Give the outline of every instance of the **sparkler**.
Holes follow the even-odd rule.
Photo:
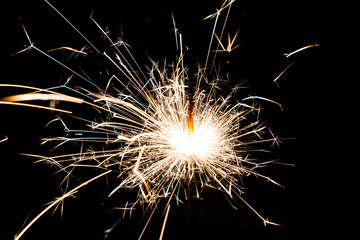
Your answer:
[[[24,27],[24,31],[30,45],[17,53],[33,49],[48,57],[73,73],[64,85],[46,89],[42,89],[26,86],[4,84],[0,87],[13,87],[30,89],[34,92],[1,98],[0,104],[8,104],[42,108],[71,115],[73,111],[40,105],[24,103],[26,101],[40,100],[45,101],[63,101],[89,106],[103,113],[107,120],[99,122],[88,119],[80,119],[87,124],[88,130],[70,130],[60,114],[54,121],[60,121],[67,133],[65,137],[46,138],[43,143],[59,141],[56,148],[68,142],[97,142],[111,144],[114,149],[81,151],[77,153],[50,157],[38,156],[39,161],[50,162],[66,173],[66,178],[71,178],[74,168],[89,167],[104,171],[64,194],[45,209],[23,228],[15,238],[17,240],[45,213],[81,188],[103,176],[112,173],[117,174],[118,184],[109,194],[109,198],[122,189],[138,189],[137,199],[131,204],[126,203],[125,209],[131,209],[138,204],[146,204],[152,212],[140,237],[142,236],[155,210],[162,199],[167,200],[165,217],[160,236],[162,238],[172,202],[180,203],[192,196],[200,197],[201,191],[207,188],[213,188],[225,192],[229,197],[241,199],[265,224],[276,224],[263,217],[242,198],[243,189],[240,183],[242,177],[253,175],[282,186],[270,178],[255,170],[270,162],[252,158],[252,152],[264,150],[256,146],[265,142],[273,143],[278,141],[267,126],[259,120],[260,108],[259,101],[269,101],[281,106],[280,104],[266,98],[257,96],[244,97],[240,102],[234,99],[234,90],[222,97],[216,90],[221,78],[217,76],[214,81],[207,79],[206,73],[214,35],[219,43],[214,52],[226,51],[231,53],[238,31],[232,40],[229,33],[227,49],[221,42],[226,20],[220,35],[216,35],[216,27],[221,11],[229,11],[233,1],[225,1],[222,7],[204,19],[216,18],[204,67],[199,67],[195,82],[191,82],[190,74],[183,61],[182,37],[175,25],[174,16],[173,21],[177,46],[180,45],[180,55],[173,64],[161,66],[153,60],[147,76],[141,69],[125,43],[121,41],[113,41],[91,15],[91,19],[115,50],[114,56],[104,52],[100,54],[121,72],[120,78],[114,75],[109,80],[105,89],[100,89],[87,76],[72,69],[50,55],[50,51],[63,50],[86,55],[86,47],[79,50],[71,47],[60,47],[46,52],[37,48]],[[96,88],[96,92],[80,87],[72,87],[73,78],[82,79]],[[90,46],[100,53],[90,41],[53,6],[46,1],[54,10],[80,34]],[[121,89],[113,87],[117,94],[110,94],[108,90],[117,83]],[[63,92],[70,91],[72,96]]]

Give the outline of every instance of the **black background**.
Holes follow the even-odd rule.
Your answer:
[[[232,85],[247,79],[245,85],[250,88],[238,93],[238,100],[249,94],[263,96],[279,102],[283,105],[284,111],[272,106],[265,112],[265,118],[272,130],[284,140],[279,150],[274,150],[281,162],[295,164],[295,166],[274,165],[264,170],[267,175],[284,185],[283,189],[252,177],[245,179],[246,193],[243,197],[266,218],[284,225],[283,227],[263,226],[262,222],[241,200],[237,200],[236,209],[232,208],[224,194],[211,190],[204,191],[201,199],[192,199],[179,206],[172,206],[165,232],[164,239],[246,239],[355,239],[359,234],[356,225],[353,190],[353,178],[350,173],[355,160],[350,154],[350,140],[347,129],[351,112],[346,110],[348,89],[352,86],[343,79],[339,80],[335,75],[337,68],[334,62],[339,60],[324,40],[324,33],[331,27],[333,14],[326,14],[322,3],[298,1],[277,2],[237,1],[233,4],[227,28],[233,35],[240,27],[238,41],[242,45],[230,54],[222,54],[222,73],[229,73]],[[147,56],[155,60],[172,62],[176,53],[171,15],[173,11],[179,29],[188,48],[185,59],[190,69],[196,69],[197,62],[204,63],[213,21],[201,21],[204,17],[216,11],[223,1],[150,1],[146,3],[123,1],[103,1],[95,3],[84,1],[51,1],[91,42],[104,51],[106,47],[100,33],[89,17],[93,9],[95,18],[103,27],[108,26],[112,36],[123,35],[124,41],[131,45],[133,54],[142,68],[150,64]],[[2,177],[2,213],[4,229],[1,234],[11,239],[21,228],[28,215],[30,219],[43,209],[45,204],[61,194],[58,188],[61,176],[51,174],[56,170],[49,165],[33,164],[33,159],[18,155],[17,153],[51,154],[48,146],[39,146],[39,139],[55,133],[44,127],[55,115],[42,110],[0,105],[0,138],[7,136],[9,140],[0,144]],[[1,83],[22,84],[44,88],[54,86],[64,81],[70,72],[33,50],[27,53],[10,56],[28,43],[20,23],[20,17],[36,46],[44,50],[64,46],[82,47],[86,42],[58,15],[44,1],[14,1],[5,8],[1,53],[3,59]],[[63,218],[58,212],[46,214],[24,235],[22,239],[102,239],[104,230],[116,222],[122,212],[108,210],[121,204],[119,199],[105,200],[110,189],[104,180],[88,186],[76,194],[77,198],[66,199]],[[127,216],[113,231],[108,239],[137,239],[146,221],[142,216],[143,211],[138,209],[131,219]],[[162,211],[155,215],[142,239],[158,239],[162,224]],[[285,58],[282,54],[310,44],[321,44],[320,47],[308,49],[289,58]],[[293,65],[278,81],[280,88],[271,81],[293,61]],[[88,74],[104,70],[104,65],[87,67]],[[11,89],[1,89],[1,97],[17,93]],[[68,64],[81,64],[86,61],[80,57],[75,63],[70,60]]]

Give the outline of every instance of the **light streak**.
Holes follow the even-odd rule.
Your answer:
[[[150,216],[140,236],[142,236],[159,203],[163,198],[168,201],[160,238],[162,238],[172,202],[183,202],[182,192],[187,200],[191,188],[196,190],[195,196],[199,197],[202,189],[213,188],[226,193],[231,199],[237,196],[266,224],[276,224],[262,217],[241,195],[244,191],[240,181],[244,176],[252,175],[282,186],[270,178],[259,173],[256,169],[270,162],[253,158],[253,152],[265,150],[260,145],[268,142],[277,143],[279,139],[259,119],[260,109],[256,100],[267,101],[276,104],[282,109],[280,103],[261,96],[250,96],[237,101],[231,92],[223,97],[216,92],[217,82],[209,82],[206,76],[207,67],[211,52],[217,53],[220,45],[225,50],[221,42],[226,20],[219,38],[216,34],[216,28],[221,11],[230,7],[234,1],[225,1],[219,10],[204,19],[215,19],[204,67],[199,69],[195,83],[189,82],[190,74],[184,65],[182,36],[176,27],[173,15],[172,19],[175,32],[176,46],[180,51],[179,56],[171,66],[161,67],[153,60],[147,75],[142,71],[126,44],[115,44],[91,14],[90,18],[115,50],[115,56],[102,51],[101,55],[120,71],[121,77],[114,76],[110,78],[104,91],[95,85],[86,75],[80,74],[52,56],[47,52],[37,48],[22,24],[29,46],[15,54],[32,49],[36,50],[71,72],[72,76],[84,80],[97,90],[93,91],[69,86],[70,77],[65,85],[48,89],[43,89],[26,86],[5,84],[0,87],[15,87],[29,89],[36,92],[11,96],[1,99],[0,104],[7,104],[34,107],[62,112],[71,115],[70,111],[39,105],[23,103],[23,101],[44,100],[49,101],[64,101],[91,106],[105,115],[107,120],[98,122],[91,120],[78,118],[86,123],[89,129],[77,130],[69,129],[61,118],[57,118],[63,125],[67,134],[63,137],[45,138],[43,142],[60,141],[56,148],[68,142],[97,142],[115,145],[115,149],[97,151],[90,149],[84,152],[49,157],[37,156],[40,160],[54,164],[66,173],[66,178],[70,177],[73,168],[89,167],[104,171],[55,200],[22,229],[15,239],[17,240],[44,214],[61,201],[92,181],[110,173],[117,174],[118,185],[109,193],[109,198],[122,189],[138,189],[138,194],[134,204],[147,204],[151,211]],[[93,44],[51,4],[46,1],[50,7],[54,10],[67,22],[99,53]],[[113,95],[109,94],[110,83],[119,85],[121,89]],[[80,51],[69,46],[54,49],[64,49],[87,55],[84,49]],[[231,41],[228,35],[228,52],[237,47],[232,47],[238,32]],[[212,44],[214,35],[219,42],[218,47],[212,51]],[[64,90],[71,90],[76,97],[61,93]],[[133,209],[126,203],[125,209]]]
[[[276,82],[289,68],[295,63],[293,62],[291,63],[277,76],[273,81],[274,82]]]
[[[32,104],[21,103],[5,101],[0,101],[0,104],[8,105],[12,105],[28,107],[35,108],[43,109],[53,111],[64,112],[62,113],[72,114],[72,111],[64,110],[56,108],[43,106]]]
[[[225,51],[229,53],[241,45],[239,44],[233,47],[233,45],[236,39],[239,32],[239,29],[238,29],[233,38],[234,39],[231,39],[230,34],[229,32],[228,35],[228,44],[226,48],[224,46],[221,42],[220,38],[215,34],[215,36],[217,39],[222,49],[223,50],[216,50],[219,52],[225,52]]]
[[[84,102],[84,100],[82,99],[64,95],[62,96],[58,94],[53,94],[35,93],[26,93],[28,94],[23,94],[15,95],[1,99],[3,101],[15,102],[24,101],[31,101],[35,100],[50,101],[48,100],[62,101],[71,102],[80,104]]]
[[[169,203],[168,206],[166,208],[166,213],[164,219],[163,225],[161,231],[161,233],[159,239],[160,240],[164,237],[163,236],[165,229],[166,223],[170,209],[171,205]]]
[[[311,44],[313,45],[308,45],[300,48],[296,50],[289,53],[285,53],[282,55],[284,55],[288,58],[293,55],[302,51],[309,48],[316,47],[320,46],[320,44]]]
[[[23,234],[43,215],[52,208],[58,204],[66,198],[72,195],[78,191],[78,190],[84,186],[85,186],[97,179],[105,175],[110,173],[111,172],[110,170],[96,176],[85,182],[79,185],[65,194],[58,198],[54,201],[40,213],[30,222],[23,228],[21,232],[15,236],[15,240],[16,240],[20,239]]]
[[[82,50],[78,50],[70,47],[61,47],[53,49],[46,51],[49,52],[60,50],[64,50],[62,49],[72,51],[76,53],[81,53],[79,54],[87,55],[87,52],[84,52],[83,48]]]
[[[8,137],[6,135],[5,138],[1,139],[0,142],[0,143],[4,142],[8,140]]]

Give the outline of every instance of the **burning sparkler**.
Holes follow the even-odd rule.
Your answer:
[[[55,121],[61,122],[67,132],[67,136],[44,139],[44,143],[59,141],[58,147],[67,142],[100,142],[110,144],[116,147],[106,150],[90,150],[67,155],[49,157],[39,156],[40,160],[53,163],[70,178],[74,168],[91,167],[104,171],[69,191],[56,200],[27,224],[15,238],[17,240],[47,211],[84,186],[107,174],[116,173],[120,182],[109,194],[109,198],[122,189],[138,189],[138,198],[131,204],[127,204],[125,208],[130,209],[137,204],[147,204],[153,213],[162,199],[167,201],[165,218],[160,238],[162,237],[172,201],[181,202],[189,198],[190,192],[194,192],[196,197],[200,196],[201,191],[206,188],[214,188],[224,192],[230,197],[239,197],[266,224],[276,224],[264,218],[241,197],[243,189],[240,183],[242,176],[255,175],[280,186],[282,185],[254,170],[269,162],[258,159],[253,159],[251,153],[255,151],[263,151],[255,145],[266,142],[277,142],[278,138],[274,136],[264,123],[259,120],[260,107],[256,100],[263,100],[273,102],[281,107],[280,103],[258,96],[245,97],[240,101],[234,101],[233,91],[223,97],[216,92],[219,79],[211,82],[206,76],[210,53],[213,46],[213,36],[217,39],[222,50],[215,49],[215,53],[222,51],[229,52],[240,45],[233,47],[238,31],[232,40],[229,33],[227,49],[221,42],[225,24],[220,35],[216,35],[216,27],[221,11],[229,11],[233,1],[225,1],[221,8],[204,19],[215,19],[213,30],[205,65],[199,68],[196,74],[196,81],[192,84],[190,75],[183,61],[182,37],[174,23],[176,42],[180,47],[180,54],[176,61],[170,66],[152,61],[148,75],[144,74],[127,46],[124,42],[114,42],[91,15],[91,19],[116,51],[114,57],[104,52],[100,54],[121,72],[121,77],[112,76],[104,90],[96,86],[87,76],[72,69],[50,55],[50,51],[61,50],[68,50],[78,54],[87,54],[85,48],[79,50],[69,47],[60,47],[46,52],[37,48],[24,26],[24,31],[30,45],[17,53],[33,49],[48,57],[73,73],[64,85],[47,89],[41,89],[25,86],[2,84],[1,87],[13,87],[30,89],[34,92],[2,98],[0,103],[43,108],[71,115],[72,111],[57,108],[56,105],[49,107],[23,102],[36,100],[51,101],[63,101],[90,106],[103,113],[108,119],[100,122],[82,119],[90,129],[86,130],[74,130],[67,127],[66,122],[59,115]],[[71,87],[72,78],[79,78],[96,87],[97,93],[80,87]],[[62,15],[56,8],[46,1],[53,9],[81,35],[90,46],[100,53],[91,42]],[[117,94],[110,94],[108,89],[115,84],[119,84],[121,90],[114,89]],[[71,95],[62,93],[69,90]]]

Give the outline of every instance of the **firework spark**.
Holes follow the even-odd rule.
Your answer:
[[[204,67],[200,67],[196,75],[196,81],[192,84],[190,74],[183,62],[182,38],[177,29],[173,18],[177,46],[180,45],[180,55],[172,65],[161,65],[153,60],[148,75],[144,74],[126,44],[115,43],[91,15],[91,19],[115,50],[114,56],[103,51],[101,55],[108,60],[121,72],[121,77],[112,76],[105,89],[100,89],[86,76],[75,71],[50,55],[51,51],[64,49],[76,53],[87,55],[85,48],[80,50],[70,47],[59,47],[45,52],[35,46],[24,26],[24,31],[29,42],[29,46],[18,53],[33,49],[48,57],[70,71],[72,75],[64,85],[48,89],[41,89],[25,86],[6,84],[1,87],[29,88],[35,92],[2,98],[0,104],[9,104],[36,107],[72,114],[72,111],[41,105],[22,103],[26,101],[42,100],[49,101],[63,101],[90,106],[103,113],[107,120],[101,122],[83,119],[89,129],[73,130],[68,128],[65,121],[59,116],[56,120],[61,122],[67,133],[65,137],[45,138],[43,143],[59,141],[56,148],[68,142],[97,142],[111,144],[115,149],[81,151],[77,153],[50,157],[38,156],[40,160],[54,164],[70,178],[75,168],[88,167],[96,168],[103,172],[69,191],[57,199],[25,226],[15,239],[19,239],[42,215],[87,184],[109,173],[116,173],[119,183],[109,194],[109,198],[122,189],[138,189],[138,197],[129,207],[127,202],[124,209],[131,209],[138,204],[146,204],[152,211],[142,235],[161,199],[167,201],[165,217],[160,237],[162,238],[172,201],[181,202],[189,198],[191,193],[199,197],[203,189],[212,188],[225,192],[230,198],[239,197],[266,224],[276,224],[264,218],[242,198],[243,189],[240,178],[250,175],[255,175],[280,186],[277,182],[259,173],[256,169],[270,162],[252,158],[253,151],[264,151],[257,145],[267,142],[273,143],[278,141],[265,124],[259,120],[261,106],[256,100],[266,100],[281,105],[264,97],[254,96],[246,97],[239,101],[234,100],[234,90],[225,96],[218,94],[216,90],[222,79],[209,80],[206,76],[207,66],[212,48],[212,42],[214,35],[221,46],[222,50],[218,47],[212,52],[230,51],[240,45],[233,47],[238,31],[232,40],[228,34],[228,47],[224,47],[221,42],[225,24],[220,35],[216,35],[216,27],[221,11],[229,10],[233,1],[226,1],[216,13],[209,15],[206,19],[216,18]],[[71,87],[71,77],[77,77],[96,87],[96,92],[80,87]],[[67,22],[99,53],[90,41],[53,6],[46,1]],[[108,89],[115,84],[121,85],[121,90],[116,90],[116,94],[110,94]],[[73,95],[61,93],[69,90]]]
[[[288,58],[293,55],[298,53],[309,48],[318,47],[321,45],[319,44],[311,44],[313,45],[308,45],[300,48],[289,53],[285,53],[282,55],[284,55]]]

